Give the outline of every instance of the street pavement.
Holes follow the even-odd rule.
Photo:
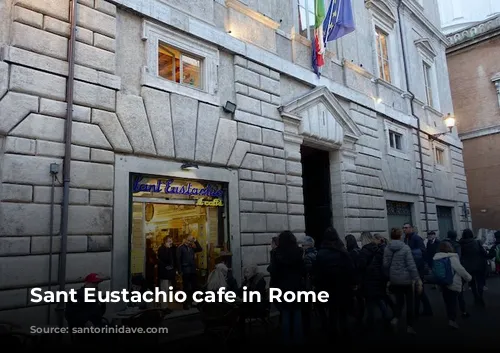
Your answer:
[[[384,350],[411,349],[419,350],[438,345],[444,348],[477,349],[489,349],[498,351],[500,340],[500,277],[490,277],[487,282],[488,289],[485,293],[486,308],[480,308],[474,305],[473,297],[470,290],[466,290],[465,297],[468,311],[471,316],[466,319],[460,317],[457,321],[461,328],[457,330],[449,328],[441,292],[426,284],[426,292],[429,297],[434,313],[433,317],[421,317],[414,326],[417,335],[409,335],[403,327],[396,333],[387,331],[381,322],[373,332],[360,332],[354,333],[352,339],[325,337],[319,329],[319,324],[316,317],[313,324],[313,333],[307,345],[312,346],[335,346],[336,341],[344,348],[360,349],[384,347]],[[234,335],[227,344],[228,348],[239,351],[254,351],[279,344],[279,330],[275,319],[274,327],[267,331],[262,327],[254,327],[251,333],[247,333],[245,340],[240,336]],[[172,341],[163,344],[170,349],[205,346],[207,348],[221,346],[218,342],[204,335],[196,336]]]

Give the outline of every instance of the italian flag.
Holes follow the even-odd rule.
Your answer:
[[[324,65],[324,60],[325,48],[323,34],[323,25],[326,15],[324,3],[324,0],[315,0],[315,18],[314,41],[314,53],[316,57],[316,61],[315,66],[318,68]]]

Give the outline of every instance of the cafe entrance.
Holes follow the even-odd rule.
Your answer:
[[[160,287],[160,282],[158,276],[158,250],[166,237],[172,239],[174,254],[186,238],[190,236],[194,237],[201,246],[202,250],[196,254],[196,274],[198,287],[202,287],[206,282],[208,275],[217,263],[224,262],[230,266],[231,258],[229,239],[228,234],[226,188],[224,184],[184,179],[175,179],[138,175],[133,175],[131,182],[132,187],[130,245],[130,279],[144,277],[149,288]],[[178,273],[173,284],[174,290],[179,290],[183,289],[182,278]],[[169,309],[176,310],[182,310],[182,304],[178,303],[169,304]]]

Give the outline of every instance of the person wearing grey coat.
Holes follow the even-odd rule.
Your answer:
[[[396,299],[396,304],[394,310],[394,317],[390,324],[397,326],[398,322],[402,315],[402,310],[406,303],[407,332],[411,334],[416,333],[412,327],[415,315],[414,308],[415,293],[414,284],[421,288],[422,284],[419,273],[412,254],[410,247],[401,240],[403,233],[401,229],[391,229],[391,241],[386,247],[384,251],[383,263],[383,267],[388,277],[390,284],[390,289]]]

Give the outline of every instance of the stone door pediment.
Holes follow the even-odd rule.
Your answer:
[[[357,140],[362,133],[334,95],[325,87],[322,86],[313,89],[305,94],[285,105],[280,108],[281,114],[284,119],[292,120],[298,128],[298,133],[305,141],[316,145],[320,145],[329,149],[336,149],[343,145],[346,139],[353,143]]]

